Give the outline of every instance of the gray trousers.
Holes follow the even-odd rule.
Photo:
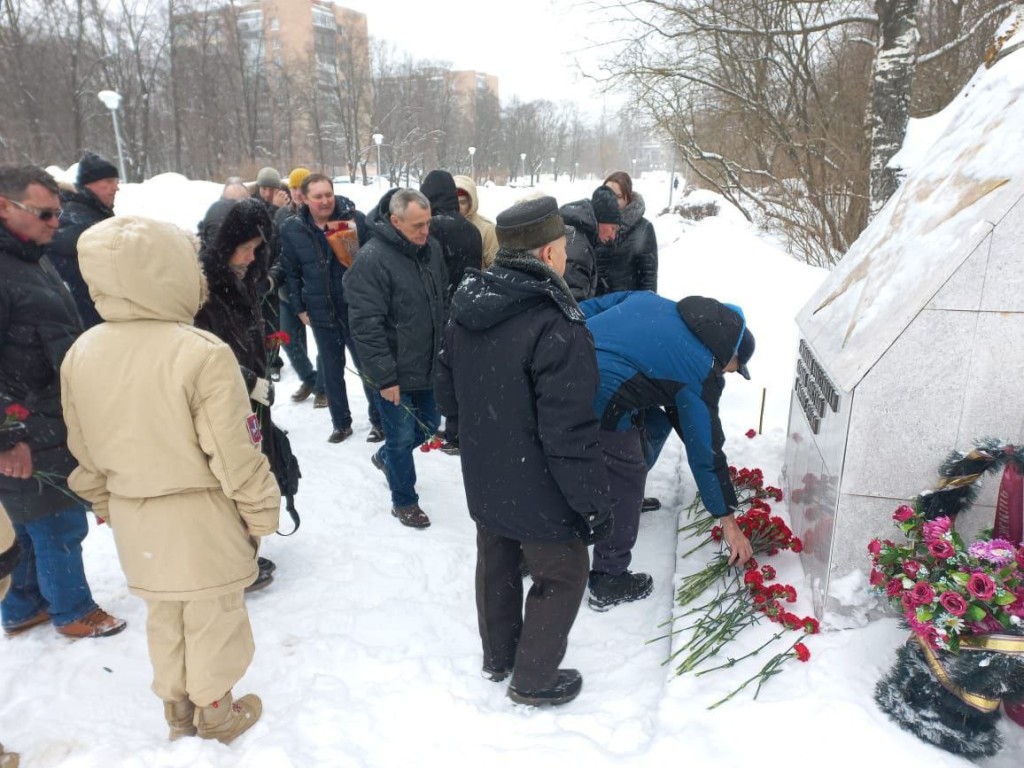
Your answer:
[[[631,563],[631,553],[637,539],[643,496],[647,474],[647,467],[639,431],[635,428],[619,432],[603,430],[599,431],[599,440],[609,481],[611,505],[614,517],[613,530],[610,537],[594,545],[593,571],[615,575],[623,573]]]
[[[477,525],[476,595],[479,629],[483,648],[484,666],[493,670],[514,668],[513,686],[519,691],[536,692],[550,688],[557,679],[558,666],[564,656],[569,633],[577,615],[586,586],[589,562],[587,547],[578,539],[556,542],[522,542],[493,534]],[[533,584],[526,598],[525,615],[523,608],[523,579],[520,572],[520,558],[525,559]]]

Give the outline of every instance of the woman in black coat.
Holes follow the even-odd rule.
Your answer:
[[[633,190],[631,177],[625,171],[616,171],[605,179],[604,185],[614,191],[620,211],[621,223],[614,244],[613,264],[609,266],[608,283],[606,290],[598,292],[607,293],[619,291],[644,290],[657,291],[658,252],[656,237],[652,223],[645,218],[645,204],[641,195]]]
[[[267,275],[267,252],[273,231],[271,219],[263,203],[255,199],[243,199],[231,206],[211,241],[204,243],[200,253],[200,260],[207,280],[209,296],[195,317],[195,327],[211,332],[227,344],[234,353],[250,396],[252,408],[258,416],[262,435],[261,447],[273,467],[275,461],[270,407],[273,401],[273,387],[268,377],[268,357],[261,306],[262,296],[270,287]],[[259,577],[246,591],[258,590],[272,581],[273,563],[261,556]]]

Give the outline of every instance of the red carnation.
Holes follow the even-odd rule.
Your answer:
[[[808,634],[818,634],[820,631],[820,624],[814,617],[804,617],[803,621],[804,623],[804,632]]]
[[[802,541],[798,538],[794,536],[790,543],[790,550],[796,553],[800,553],[803,549],[803,545]]]
[[[750,429],[745,433],[746,437],[751,439],[755,437],[756,437],[757,433],[755,429]]]
[[[22,422],[29,417],[30,413],[24,406],[15,403],[8,406],[4,411],[8,421],[15,421]]]
[[[809,649],[802,643],[796,643],[793,648],[796,654],[797,659],[802,662],[807,662],[810,658],[811,655]]]

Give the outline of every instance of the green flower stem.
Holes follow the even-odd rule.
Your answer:
[[[728,701],[754,681],[759,680],[753,699],[756,699],[764,683],[771,677],[779,673],[781,665],[787,660],[796,656],[794,649],[807,635],[803,634],[784,652],[776,655],[763,666],[760,671],[745,681],[741,685],[726,696],[708,707],[709,711]]]
[[[757,655],[769,645],[781,638],[785,630],[781,630],[773,635],[770,639],[757,648],[740,657],[731,658],[724,664],[699,671],[695,673],[697,677],[719,670],[731,667],[740,662]]]

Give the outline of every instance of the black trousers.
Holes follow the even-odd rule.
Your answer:
[[[608,538],[594,545],[593,571],[619,576],[630,566],[633,548],[637,540],[647,469],[639,431],[635,427],[621,432],[599,430],[599,441],[609,482],[612,511],[614,516],[612,533]]]
[[[518,691],[535,692],[551,687],[556,681],[558,667],[565,653],[569,633],[577,615],[586,586],[589,569],[588,549],[579,538],[560,542],[522,542],[493,534],[477,525],[476,595],[479,627],[483,648],[484,666],[494,670],[514,667],[513,685]],[[533,584],[526,598],[525,613],[523,607],[523,580],[520,573],[520,558],[525,559]]]

